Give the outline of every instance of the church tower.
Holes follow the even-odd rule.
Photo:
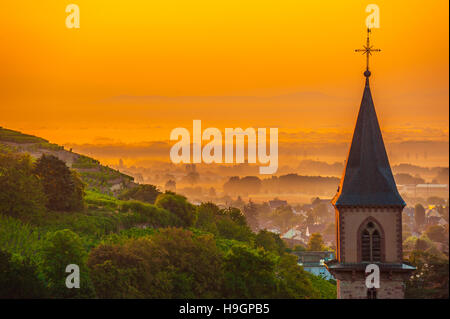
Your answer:
[[[373,102],[369,82],[371,74],[369,70],[369,57],[372,52],[381,50],[371,48],[369,40],[370,29],[368,30],[367,43],[362,52],[367,55],[367,64],[365,74],[365,86],[358,116],[344,172],[336,194],[331,201],[335,208],[336,228],[336,259],[327,263],[327,267],[337,280],[337,295],[339,299],[382,298],[404,298],[404,282],[415,268],[404,263],[402,253],[402,211],[406,204],[398,192],[389,163]],[[376,264],[380,271],[380,283],[379,288],[367,288],[365,268],[370,264]]]

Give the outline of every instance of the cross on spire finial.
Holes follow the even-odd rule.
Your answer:
[[[373,48],[374,47],[370,45],[370,35],[371,31],[369,27],[367,30],[367,41],[365,47],[364,45],[362,49],[356,49],[355,52],[364,52],[362,53],[366,55],[366,70],[364,73],[365,76],[368,77],[370,76],[369,65],[369,56],[373,55],[372,54],[372,52],[379,52],[382,50]]]

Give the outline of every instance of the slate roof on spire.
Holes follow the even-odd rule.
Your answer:
[[[407,206],[398,192],[396,185],[390,166],[374,106],[370,89],[369,82],[370,72],[366,71],[364,75],[366,76],[366,83],[349,153],[346,163],[346,167],[341,180],[337,193],[331,202],[337,207],[348,206],[363,206],[367,207],[392,206],[402,207]]]

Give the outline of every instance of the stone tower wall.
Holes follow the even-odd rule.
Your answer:
[[[355,208],[340,210],[339,215],[339,237],[341,262],[351,263],[354,262],[359,262],[358,257],[359,245],[358,241],[360,240],[358,232],[360,226],[366,219],[371,217],[375,219],[382,228],[384,235],[384,245],[382,253],[384,256],[384,262],[391,263],[402,263],[402,236],[401,211],[397,209],[382,208],[376,209],[364,208]]]
[[[337,280],[337,299],[367,299],[367,288],[364,280],[357,280],[353,281],[349,280]],[[405,291],[405,285],[402,278],[398,278],[390,280],[381,281],[380,286],[377,290],[377,299],[403,299]]]

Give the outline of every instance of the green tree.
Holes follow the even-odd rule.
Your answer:
[[[221,216],[217,219],[216,224],[218,231],[218,236],[229,239],[233,239],[244,242],[250,242],[253,235],[252,231],[248,226],[244,225],[240,225],[234,221],[228,216]]]
[[[218,230],[217,231],[216,220],[217,216],[220,210],[218,206],[210,202],[206,203],[203,203],[197,207],[197,216],[196,227],[200,229],[204,230],[213,234],[217,234]]]
[[[418,237],[412,236],[408,236],[403,242],[403,251],[405,252],[409,252],[413,250],[414,250],[416,244],[417,238]]]
[[[286,249],[287,248],[285,244],[277,234],[270,232],[266,230],[261,230],[255,237],[255,246],[257,247],[261,247],[268,251],[281,255],[285,253]]]
[[[118,245],[104,245],[102,244],[90,251],[87,263],[91,274],[92,280],[97,296],[100,298],[116,299],[121,298],[144,298],[145,294],[142,290],[141,286],[152,287],[150,281],[152,272],[148,273],[145,267],[143,258],[137,255],[124,246]],[[170,294],[162,292],[152,296],[163,298],[168,298]]]
[[[434,299],[438,298],[445,299],[449,299],[449,264],[448,257],[439,256],[430,252],[418,251],[416,250],[411,253],[409,257],[409,262],[417,268],[410,278],[406,283],[405,297],[411,299]]]
[[[279,226],[282,230],[286,230],[290,228],[291,228],[294,223],[296,217],[291,207],[287,205],[279,207],[273,212],[272,219],[277,226]]]
[[[159,231],[152,239],[152,249],[149,250],[149,256],[153,262],[151,269],[158,269],[162,272],[166,272],[166,264],[172,269],[170,276],[173,287],[172,294],[172,298],[207,298],[218,297],[222,281],[222,270],[221,255],[217,247],[213,236],[209,234],[206,235],[194,236],[192,232],[179,228],[170,228]]]
[[[234,207],[231,207],[220,210],[218,213],[219,215],[228,217],[234,222],[241,226],[248,226],[247,220],[245,215],[244,215],[240,209]]]
[[[125,190],[122,194],[119,195],[119,199],[126,200],[131,200],[129,199],[137,200],[145,202],[152,204],[154,204],[155,201],[157,197],[161,193],[156,186],[149,184],[141,184],[139,185],[134,187],[130,189]]]
[[[301,245],[295,245],[293,249],[293,251],[297,251],[298,252],[303,251],[307,251],[307,248],[305,246]]]
[[[71,172],[69,168],[66,166],[65,162],[52,155],[47,155],[43,154],[36,162],[35,171],[41,181],[44,188],[44,191],[48,199],[47,206],[48,209],[58,211],[70,211],[79,210],[83,207],[84,185],[76,174]]]
[[[322,251],[326,249],[326,248],[324,245],[322,235],[319,233],[313,233],[310,238],[308,244],[308,250],[311,251]]]
[[[253,249],[244,245],[234,245],[227,253],[224,258],[224,268],[225,274],[224,289],[223,293],[225,298],[273,298],[276,294],[276,290],[277,284],[275,276],[276,257],[273,253],[268,252],[261,248]]]
[[[245,217],[239,209],[230,207],[226,209],[221,209],[216,205],[212,203],[203,203],[197,207],[197,216],[196,227],[198,228],[227,239],[233,239],[245,242],[249,242],[253,235],[251,230],[247,225]]]
[[[28,259],[17,256],[15,258],[9,253],[0,249],[0,299],[9,298],[7,299],[38,298],[46,297],[46,291],[45,286],[41,279],[38,276],[38,272],[37,267],[33,264]]]
[[[29,155],[22,155],[0,154],[0,213],[14,217],[26,217],[34,215],[39,215],[45,211],[46,198],[41,184],[38,177],[33,172],[33,166]]]
[[[328,280],[324,279],[323,277],[314,275],[315,274],[309,273],[307,272],[306,274],[310,281],[311,281],[312,285],[319,294],[320,295],[316,298],[323,299],[336,299],[337,296],[336,281],[332,279]]]
[[[85,191],[85,185],[77,171],[73,170],[71,170],[71,177],[73,182],[74,188],[72,194],[69,198],[68,201],[69,205],[68,206],[70,211],[83,211],[85,207],[84,201]]]
[[[425,234],[425,235],[433,241],[443,243],[448,243],[448,238],[446,234],[445,228],[439,225],[431,225],[426,229]]]
[[[166,228],[153,235],[129,240],[122,246],[114,246],[102,245],[92,250],[89,257],[88,265],[91,270],[96,291],[100,298],[122,297],[133,298],[210,298],[219,297],[222,281],[221,255],[211,234],[206,235],[194,236],[192,232],[179,228]]]
[[[436,245],[424,234],[422,236],[415,241],[414,249],[420,251],[437,251]]]
[[[243,213],[248,224],[251,228],[252,230],[257,229],[258,225],[258,212],[257,205],[251,201],[249,203],[243,206]],[[240,199],[240,197],[237,198]]]
[[[158,195],[158,196],[155,202],[155,206],[161,207],[171,212],[180,218],[184,226],[189,227],[194,225],[197,218],[197,214],[195,206],[187,201],[186,197],[176,194],[169,192]]]
[[[297,263],[297,256],[288,254],[281,256],[276,266],[277,282],[278,280],[276,297],[288,299],[289,298],[302,299],[319,298],[320,295],[318,290],[313,287],[308,275]]]
[[[420,204],[416,204],[415,207],[415,211],[414,216],[416,225],[420,226],[424,224],[425,222],[425,211],[424,207]]]
[[[52,297],[61,298],[69,298],[92,297],[94,295],[88,272],[85,266],[87,256],[81,239],[77,234],[68,229],[65,229],[47,233],[43,245],[41,254],[42,260],[41,268]],[[65,268],[70,264],[76,264],[80,269],[80,289],[70,289],[66,287],[65,281],[68,275]]]

